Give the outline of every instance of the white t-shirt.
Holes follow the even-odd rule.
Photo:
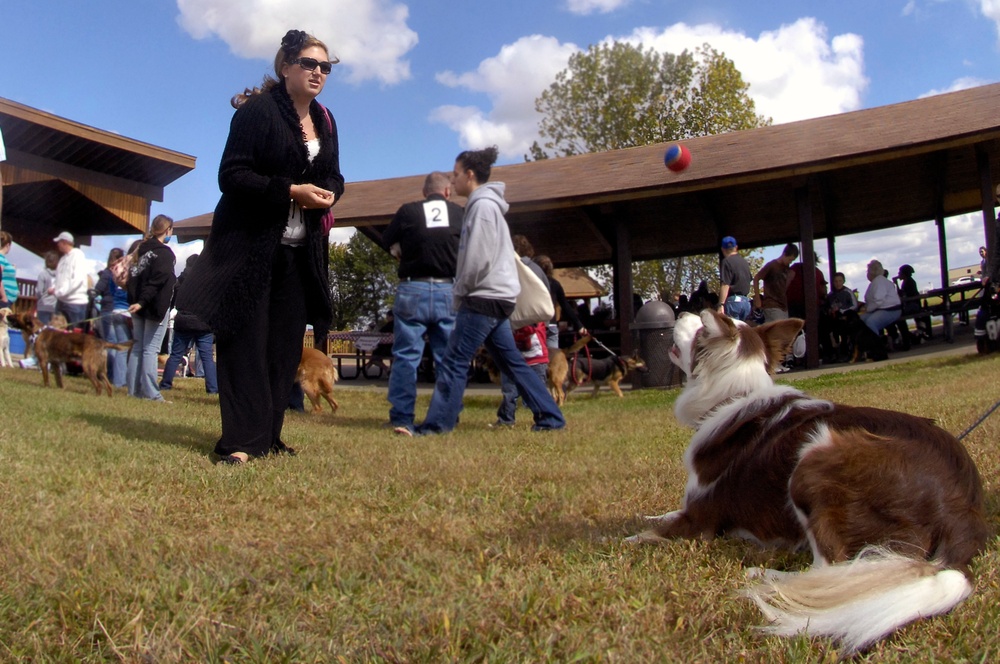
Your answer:
[[[282,240],[283,244],[294,246],[300,246],[305,242],[306,232],[301,208],[294,201],[290,203],[289,216]],[[313,139],[305,142],[310,162],[312,162],[319,151],[319,139]]]

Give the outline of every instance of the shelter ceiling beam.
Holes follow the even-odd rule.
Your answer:
[[[14,150],[8,152],[8,163],[14,167],[10,182],[5,184],[15,184],[23,177],[25,182],[41,179],[51,178],[86,184],[140,197],[150,200],[163,201],[164,195],[163,187],[125,179],[74,166],[50,159]]]

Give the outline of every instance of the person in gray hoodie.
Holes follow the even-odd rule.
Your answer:
[[[520,287],[516,264],[517,259],[504,213],[510,208],[504,198],[505,186],[502,182],[489,182],[492,166],[499,155],[496,146],[482,150],[461,152],[457,157],[452,175],[452,190],[459,195],[468,197],[460,237],[453,294],[457,315],[425,421],[419,426],[401,426],[393,430],[407,436],[445,433],[455,428],[461,411],[470,363],[479,346],[486,345],[501,373],[515,383],[522,399],[534,415],[533,431],[557,430],[565,427],[565,419],[542,380],[526,363],[516,346],[508,318],[513,312]]]

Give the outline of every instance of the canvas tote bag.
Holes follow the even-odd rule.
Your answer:
[[[521,289],[516,301],[515,309],[510,318],[514,330],[529,325],[550,321],[554,315],[554,308],[548,286],[517,256],[516,264]]]

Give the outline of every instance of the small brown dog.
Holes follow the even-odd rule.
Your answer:
[[[591,336],[584,336],[569,347],[558,352],[554,352],[550,349],[547,373],[547,386],[558,406],[565,404],[566,392],[564,388],[569,372],[569,359],[583,348],[590,340]]]
[[[42,372],[44,386],[48,387],[50,365],[57,387],[63,388],[61,363],[75,361],[80,362],[85,376],[90,380],[98,396],[105,388],[109,397],[114,393],[107,376],[107,349],[112,348],[122,351],[129,351],[133,343],[110,343],[88,334],[73,332],[64,332],[53,329],[42,329],[35,339],[34,349],[38,364]]]
[[[566,392],[564,388],[569,372],[569,358],[578,352],[590,341],[592,337],[586,336],[578,340],[570,347],[557,352],[550,348],[546,376],[546,383],[551,395],[558,405],[562,406],[565,401]],[[475,357],[477,363],[486,369],[492,382],[498,385],[502,383],[499,370],[496,366],[491,354],[484,347],[480,347]]]
[[[303,391],[313,405],[311,413],[316,414],[322,412],[321,397],[328,402],[335,414],[338,409],[339,405],[332,395],[334,385],[338,378],[337,371],[333,361],[323,352],[314,348],[303,348],[302,355],[296,376],[296,381],[300,383]]]
[[[620,397],[624,397],[619,384],[630,371],[646,372],[647,368],[644,361],[636,354],[626,358],[616,355],[600,359],[595,359],[575,353],[570,353],[571,359],[569,363],[571,374],[565,382],[565,390],[567,394],[575,388],[588,382],[593,382],[593,397],[597,396],[601,386],[608,386]],[[580,341],[589,342],[590,337],[583,337]]]

